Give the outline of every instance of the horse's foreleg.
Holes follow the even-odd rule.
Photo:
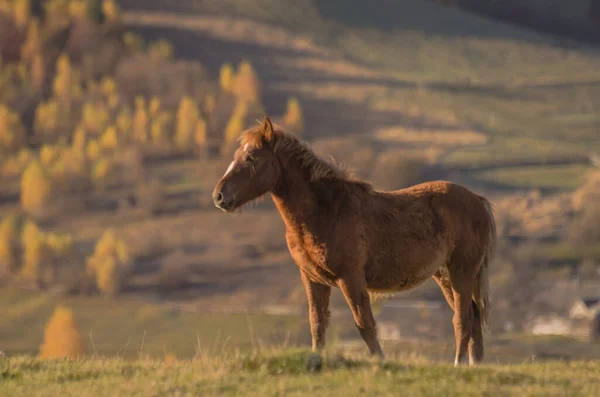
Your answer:
[[[380,356],[383,359],[383,353],[377,338],[376,324],[372,313],[369,295],[367,289],[365,280],[361,277],[356,277],[352,278],[346,278],[339,281],[339,285],[344,296],[352,312],[355,323],[363,339],[367,345],[371,354]]]
[[[302,280],[308,298],[310,326],[312,339],[312,350],[316,352],[321,350],[325,345],[325,336],[330,314],[328,310],[331,291],[331,287],[321,284],[314,283],[301,271]]]

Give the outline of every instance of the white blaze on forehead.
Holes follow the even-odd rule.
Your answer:
[[[224,175],[225,176],[227,175],[232,171],[236,164],[236,161],[232,161],[228,167]]]
[[[243,151],[246,152],[247,152],[247,150],[249,145],[250,144],[246,143],[243,148]]]

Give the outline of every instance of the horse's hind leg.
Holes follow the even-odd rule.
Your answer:
[[[454,311],[454,299],[453,292],[448,273],[444,271],[438,270],[433,277],[439,286],[451,309]]]
[[[483,359],[484,353],[483,338],[482,321],[479,309],[474,301],[472,301],[472,309],[474,314],[473,319],[473,323],[472,327],[471,336],[468,347],[469,353],[469,364],[472,365],[481,362]]]
[[[466,361],[469,342],[471,338],[474,320],[474,316],[472,303],[473,283],[463,274],[454,274],[450,269],[450,279],[453,293],[454,309],[453,325],[455,333],[456,347],[455,366],[460,364]]]

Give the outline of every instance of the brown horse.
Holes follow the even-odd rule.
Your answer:
[[[377,338],[375,321],[371,309],[370,294],[400,291],[416,287],[431,277],[437,282],[454,313],[453,321],[456,341],[455,365],[465,362],[468,351],[470,365],[483,359],[483,330],[488,317],[488,268],[494,252],[496,238],[495,223],[490,203],[462,186],[445,181],[428,182],[393,192],[377,192],[369,184],[353,179],[334,166],[325,162],[295,137],[273,127],[267,116],[261,125],[244,132],[231,164],[214,189],[213,196],[215,206],[229,213],[269,192],[285,223],[287,244],[292,257],[299,268],[308,299],[313,351],[318,352],[325,346],[325,333],[329,316],[329,300],[332,286],[340,288],[351,310],[357,327],[371,353],[384,357]]]

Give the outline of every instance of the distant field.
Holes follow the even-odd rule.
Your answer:
[[[0,360],[2,375],[0,394],[13,397],[56,396],[200,396],[396,396],[401,395],[424,396],[597,396],[600,392],[600,385],[597,381],[600,368],[599,362],[575,362],[531,363],[511,366],[501,365],[485,365],[473,368],[454,368],[448,364],[434,364],[418,358],[404,357],[391,358],[382,364],[338,356],[326,357],[322,372],[317,374],[308,372],[304,366],[309,353],[301,351],[279,351],[269,354],[207,357],[191,361],[144,360],[129,362],[116,359],[97,359],[78,361],[45,361],[25,356]]]

